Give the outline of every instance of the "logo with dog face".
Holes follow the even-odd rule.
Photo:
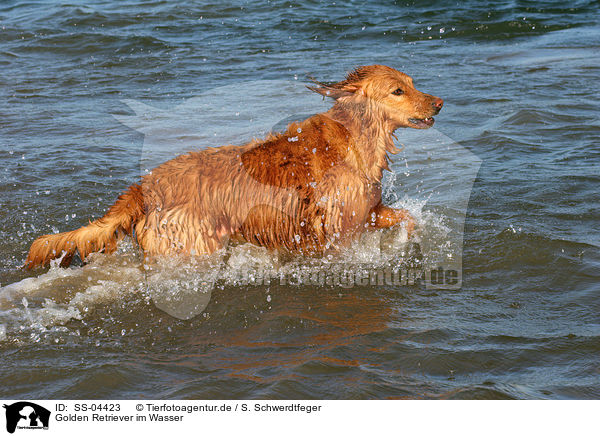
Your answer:
[[[14,433],[16,429],[48,429],[51,412],[45,408],[34,403],[22,401],[8,405],[4,405],[6,417],[6,428],[9,433]]]

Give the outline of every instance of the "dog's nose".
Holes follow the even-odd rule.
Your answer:
[[[432,103],[433,107],[438,110],[438,111],[442,109],[444,103],[443,99],[439,98],[435,98],[433,102]]]

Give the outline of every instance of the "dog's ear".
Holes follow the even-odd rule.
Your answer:
[[[336,100],[342,97],[349,96],[353,94],[353,92],[346,91],[346,90],[327,87],[315,87],[307,85],[307,88],[323,96],[332,98]]]
[[[311,79],[315,84],[316,86],[307,86],[307,88],[323,96],[332,98],[336,100],[343,97],[347,97],[352,95],[360,88],[358,85],[350,83],[346,80],[339,82],[320,82],[312,78]]]

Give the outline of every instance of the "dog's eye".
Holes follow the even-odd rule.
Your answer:
[[[404,91],[400,88],[397,89],[391,93],[394,95],[399,95],[397,96],[404,94]]]

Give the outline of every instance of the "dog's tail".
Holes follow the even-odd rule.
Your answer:
[[[135,183],[124,193],[118,199],[104,216],[76,230],[62,233],[41,236],[33,242],[24,266],[28,269],[48,264],[53,259],[62,257],[60,265],[65,267],[69,265],[77,250],[83,261],[89,253],[103,251],[109,254],[115,250],[118,242],[126,234],[132,235],[134,225],[144,214],[144,203],[141,186]]]

